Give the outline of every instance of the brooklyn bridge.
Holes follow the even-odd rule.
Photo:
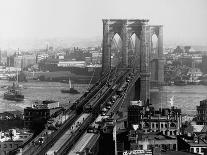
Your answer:
[[[59,155],[66,154],[70,155],[83,153],[88,154],[114,154],[119,147],[116,140],[117,137],[131,128],[128,122],[128,118],[127,109],[131,102],[141,102],[143,107],[151,104],[153,99],[150,94],[152,89],[159,89],[164,80],[163,43],[163,25],[148,25],[149,20],[143,19],[103,19],[103,31],[102,54],[102,77],[68,109],[65,111],[69,116],[62,126],[56,131],[49,134],[47,128],[43,131],[32,141],[26,144],[19,150],[19,154],[28,155],[28,154],[41,155]],[[119,37],[118,55],[113,56],[113,52],[112,47],[114,43],[115,36]],[[153,36],[157,36],[157,44],[153,46]],[[35,145],[35,141],[41,140],[41,144]],[[113,63],[113,59],[117,59],[117,63]]]

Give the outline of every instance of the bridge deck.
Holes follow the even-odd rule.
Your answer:
[[[84,134],[79,140],[76,144],[71,150],[68,154],[69,155],[77,155],[78,151],[79,152],[85,151],[84,150],[86,147],[89,142],[90,144],[90,142],[93,137],[93,136],[97,136],[100,134],[90,133],[85,132]]]
[[[62,137],[60,137],[57,141],[49,150],[46,154],[48,155],[53,154],[53,153],[58,151],[65,143],[72,135],[79,127],[82,122],[90,115],[85,113],[81,115],[68,130],[64,133]]]

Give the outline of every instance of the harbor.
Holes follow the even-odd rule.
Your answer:
[[[20,102],[5,100],[2,95],[6,92],[6,88],[3,87],[11,85],[10,86],[14,83],[12,81],[0,80],[0,112],[15,110],[23,112],[23,109],[26,107],[31,106],[32,102],[33,101],[38,99],[39,100],[58,100],[62,106],[70,106],[70,103],[72,103],[77,99],[85,92],[89,85],[85,84],[74,84],[74,87],[81,93],[79,94],[75,94],[61,93],[61,89],[66,89],[69,87],[68,84],[56,82],[42,82],[36,81],[20,83],[18,84],[22,85],[22,92],[26,98],[22,101],[18,101]]]
[[[10,101],[3,99],[3,95],[6,90],[5,86],[12,85],[13,82],[10,81],[0,80],[0,112],[15,110],[22,111],[26,107],[31,106],[32,101],[39,99],[40,100],[58,100],[62,106],[70,106],[76,100],[88,89],[89,85],[87,84],[73,84],[76,89],[81,93],[78,94],[61,93],[61,89],[67,89],[69,88],[68,84],[57,82],[45,82],[33,81],[23,82],[19,84],[23,86],[22,92],[25,96],[25,100],[18,102],[14,101]],[[169,102],[171,97],[174,96],[174,105],[182,109],[184,114],[195,115],[196,113],[196,105],[199,105],[199,102],[207,97],[206,93],[207,91],[207,86],[203,85],[187,85],[185,86],[163,86],[161,91],[157,95],[155,103],[161,103],[154,106],[158,108],[161,107],[168,107],[170,106]]]

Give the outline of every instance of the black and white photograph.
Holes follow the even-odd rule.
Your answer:
[[[207,155],[207,0],[202,0],[0,0],[0,155]]]

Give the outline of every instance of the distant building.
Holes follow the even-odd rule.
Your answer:
[[[184,50],[179,46],[177,46],[173,53],[180,54],[184,52]]]
[[[59,67],[85,67],[86,65],[85,61],[61,61],[56,65]]]
[[[191,48],[191,46],[184,46],[185,53],[189,53],[189,51]]]
[[[197,79],[203,75],[203,74],[199,68],[190,68],[187,74],[190,78],[190,81],[199,80]]]
[[[23,56],[15,56],[14,59],[14,67],[21,68],[22,68]]]
[[[92,58],[90,57],[85,57],[85,61],[86,65],[90,65],[92,62]]]
[[[23,59],[22,64],[23,62],[22,66],[23,68],[36,64],[36,56],[34,55],[23,55]]]
[[[40,60],[44,60],[50,56],[46,53],[42,53],[44,54],[38,54],[37,57],[37,62],[42,61]]]
[[[14,56],[12,55],[13,56],[8,56],[7,59],[7,66],[10,67],[14,67]]]
[[[7,63],[7,57],[3,57],[2,55],[1,60],[1,64],[6,65]]]
[[[207,66],[206,68],[207,64],[207,56],[205,55],[206,56],[202,56],[202,58],[201,69],[204,74],[207,74]]]
[[[95,64],[101,64],[102,60],[102,53],[98,52],[94,52],[93,54],[92,52],[92,63]]]
[[[1,63],[1,48],[0,50],[0,65]]]

